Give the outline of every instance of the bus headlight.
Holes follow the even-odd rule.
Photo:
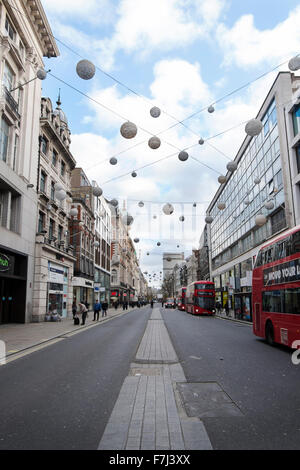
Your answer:
[[[215,309],[214,310],[213,308],[212,313],[215,313]]]

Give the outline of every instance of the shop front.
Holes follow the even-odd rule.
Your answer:
[[[7,323],[25,323],[26,301],[27,275],[27,256],[5,249],[0,247],[0,324]]]
[[[47,294],[47,298],[48,314],[57,313],[64,318],[68,317],[67,316],[68,286],[68,276],[69,272],[67,267],[48,261],[48,275]]]
[[[81,301],[86,302],[89,304],[89,310],[93,310],[94,300],[94,281],[90,280],[85,279],[87,278],[77,277],[73,277],[72,283],[73,285],[73,301],[75,301],[77,306]]]

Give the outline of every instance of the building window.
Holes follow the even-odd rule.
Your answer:
[[[65,174],[65,169],[66,165],[65,165],[64,161],[61,161],[61,176],[64,176]]]
[[[19,137],[16,133],[15,135],[14,145],[13,160],[13,170],[16,171],[17,165],[18,148],[19,144]]]
[[[40,191],[46,193],[46,173],[43,171],[41,171],[40,184]]]
[[[49,227],[49,238],[51,241],[54,235],[54,220],[50,218]]]
[[[272,233],[273,234],[285,228],[286,226],[285,212],[284,209],[281,209],[271,217],[271,221]]]
[[[9,126],[3,117],[1,121],[0,136],[0,159],[4,161],[5,163],[7,160],[8,149],[9,131]]]
[[[295,149],[296,151],[296,155],[297,169],[299,175],[300,172],[300,146],[299,146]]]
[[[57,162],[58,154],[57,153],[54,149],[52,153],[52,164],[55,168],[57,164]]]
[[[59,224],[58,231],[58,240],[59,242],[62,241],[63,237],[63,227],[60,225]]]
[[[43,212],[39,212],[38,227],[38,233],[40,233],[44,230],[45,214]]]
[[[3,77],[3,83],[9,92],[13,89],[14,85],[14,74],[10,66],[6,63],[5,62]]]
[[[55,184],[53,180],[51,183],[51,196],[50,194],[51,200],[53,200],[54,202],[55,198]]]
[[[13,40],[14,40],[15,36],[15,30],[12,25],[10,21],[6,15],[5,24],[5,29],[9,37]]]
[[[300,104],[296,106],[295,107],[293,111],[292,118],[293,116],[293,122],[294,136],[296,136],[300,131]]]
[[[43,136],[41,140],[41,151],[45,154],[43,155],[47,155],[48,144],[48,140]]]

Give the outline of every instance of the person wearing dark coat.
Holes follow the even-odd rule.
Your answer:
[[[103,303],[102,301],[102,317],[107,316],[108,302],[107,304],[106,299]]]
[[[96,301],[98,302],[95,302],[94,307],[94,317],[93,321],[95,321],[97,316],[97,322],[99,319],[99,314],[101,309],[101,305],[100,301]]]

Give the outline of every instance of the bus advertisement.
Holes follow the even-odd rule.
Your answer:
[[[197,281],[188,285],[186,291],[186,299],[185,310],[189,313],[200,315],[205,314],[211,315],[215,314],[215,290],[214,283],[210,281]]]
[[[253,271],[252,286],[253,326],[253,332],[255,335],[266,339],[269,344],[279,343],[293,348],[293,342],[300,339],[300,226],[297,226],[262,246],[258,253]]]

